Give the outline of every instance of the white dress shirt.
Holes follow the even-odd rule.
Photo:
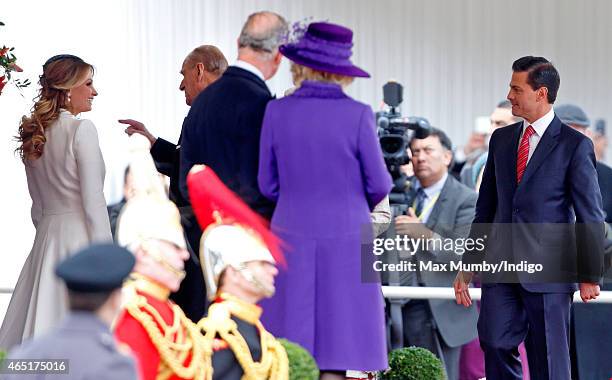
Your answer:
[[[258,77],[265,82],[265,79],[263,73],[255,66],[250,63],[241,60],[237,60],[234,64],[233,66],[241,68],[248,71],[252,73]]]
[[[529,146],[528,163],[532,156],[541,138],[545,132],[547,128],[553,120],[555,115],[552,106],[550,111],[542,117],[531,124],[525,120],[523,122],[523,127],[520,140],[519,138],[519,149],[520,147],[520,142],[525,131],[530,124],[536,132],[530,136],[529,142]]]
[[[448,177],[448,173],[445,173],[441,179],[435,183],[430,186],[423,189],[425,194],[425,198],[423,204],[422,213],[419,217],[423,223],[426,223],[432,211],[434,205],[430,203],[436,202],[439,195]],[[415,191],[422,187],[418,180],[415,183]]]

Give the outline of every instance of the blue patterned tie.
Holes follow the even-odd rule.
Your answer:
[[[419,188],[417,191],[416,198],[415,212],[417,216],[421,216],[422,211],[424,207],[427,196],[423,188]]]

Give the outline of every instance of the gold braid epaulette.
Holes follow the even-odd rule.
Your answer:
[[[230,310],[222,302],[211,305],[207,317],[203,319],[196,325],[203,335],[206,347],[212,347],[214,340],[217,336],[225,341],[233,352],[244,372],[241,380],[287,380],[289,369],[288,359],[284,347],[277,341],[273,335],[266,331],[262,324],[257,320],[255,325],[259,332],[261,341],[261,358],[259,362],[254,361],[247,343],[238,330],[237,325],[231,318]]]
[[[208,345],[201,338],[199,330],[193,322],[187,318],[179,306],[173,304],[172,309],[174,317],[172,326],[167,325],[157,310],[148,303],[145,297],[136,294],[124,307],[131,316],[141,323],[160,355],[160,364],[157,379],[161,380],[170,378],[174,374],[185,379],[208,380],[212,379],[212,345]],[[191,357],[188,366],[184,364],[190,353]]]

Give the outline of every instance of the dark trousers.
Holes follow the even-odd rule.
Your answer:
[[[190,209],[181,208],[181,221],[186,237],[190,258],[185,263],[185,277],[181,283],[179,290],[171,295],[171,299],[184,311],[187,317],[196,323],[205,315],[207,308],[206,288],[199,258],[199,244],[202,233],[193,214]]]
[[[403,307],[402,315],[403,319],[404,343],[406,347],[411,346],[415,346],[424,348],[430,351],[443,361],[448,380],[458,380],[459,376],[459,362],[461,347],[449,347],[444,341],[437,330],[433,317],[430,310],[428,301],[424,300],[412,300]]]
[[[572,293],[533,293],[526,290],[519,284],[487,284],[482,286],[482,297],[478,328],[480,343],[485,355],[485,370],[487,379],[504,380],[522,380],[521,364],[519,360],[518,346],[524,339],[527,352],[531,380],[570,380],[571,375],[569,349],[570,333],[570,309],[572,298]]]

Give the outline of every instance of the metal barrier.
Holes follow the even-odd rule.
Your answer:
[[[391,348],[397,348],[404,347],[403,318],[402,307],[411,299],[432,299],[455,300],[455,296],[454,289],[450,287],[423,287],[401,286],[382,286],[383,296],[389,300],[388,317],[388,337]],[[595,303],[612,303],[612,291],[602,291],[597,299],[589,301],[588,304]],[[470,288],[470,295],[473,301],[481,299],[481,288]],[[574,303],[582,303],[579,292],[574,292]]]
[[[384,297],[390,299],[449,299],[454,300],[455,298],[454,289],[449,287],[422,287],[400,286],[383,286],[382,289]],[[588,302],[590,303],[612,303],[612,291],[602,291],[597,299]],[[481,288],[470,288],[470,294],[473,300],[480,300],[481,296]],[[14,290],[10,288],[0,288],[0,294],[11,294]],[[582,302],[578,291],[574,295],[574,302]]]
[[[383,286],[382,289],[384,298],[397,300],[402,299],[448,299],[455,300],[454,289],[449,287],[422,287],[400,286]],[[612,291],[602,291],[597,299],[589,301],[588,303],[612,303]],[[481,296],[481,288],[470,288],[470,293],[472,300],[480,300]],[[574,293],[574,302],[582,302],[579,291]]]

